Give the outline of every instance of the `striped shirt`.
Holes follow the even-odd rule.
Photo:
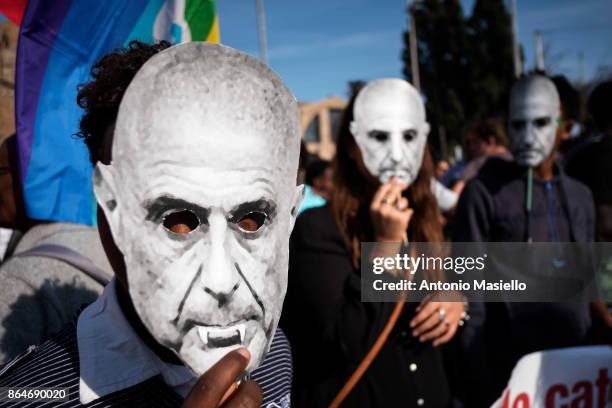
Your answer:
[[[98,408],[109,407],[128,407],[133,408],[144,407],[180,407],[184,399],[164,382],[162,377],[158,375],[136,385],[102,397],[86,405],[82,405],[79,399],[79,358],[76,327],[76,323],[72,323],[40,346],[31,346],[27,351],[0,368],[0,387],[19,388],[59,388],[66,389],[68,398],[64,401],[29,401],[9,402],[5,399],[0,401],[0,407],[94,407]],[[260,367],[251,373],[251,379],[257,382],[263,391],[262,407],[269,408],[289,407],[292,375],[292,362],[290,345],[283,332],[278,329],[273,340],[270,350]]]

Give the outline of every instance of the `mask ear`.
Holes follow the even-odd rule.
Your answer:
[[[422,131],[426,138],[429,135],[430,131],[430,127],[429,123],[425,122],[422,127]]]
[[[351,133],[355,138],[357,134],[357,125],[355,121],[353,121],[355,120],[351,121],[349,125],[349,129]]]
[[[294,195],[291,212],[291,217],[289,225],[289,236],[293,229],[295,221],[297,217],[300,206],[303,200],[305,191],[304,188],[304,184],[297,186]]]
[[[110,227],[113,237],[117,243],[120,235],[120,225],[121,225],[117,208],[116,193],[114,174],[111,165],[105,165],[98,162],[94,170],[93,179],[93,187],[97,202],[103,210],[105,216]]]

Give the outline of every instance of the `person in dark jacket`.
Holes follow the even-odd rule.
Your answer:
[[[588,138],[584,145],[577,149],[572,158],[567,161],[566,170],[568,174],[586,184],[592,191],[596,207],[597,219],[597,240],[602,241],[612,241],[612,178],[607,176],[612,173],[612,116],[609,111],[612,100],[612,79],[598,85],[591,93],[588,103],[589,112],[594,122],[596,128],[593,135]]]
[[[561,127],[562,119],[558,94],[553,83],[544,76],[535,75],[522,78],[514,86],[511,93],[509,125],[510,144],[515,161],[491,158],[474,179],[467,183],[458,205],[453,233],[453,241],[494,242],[592,242],[595,235],[595,216],[592,195],[585,185],[567,176],[555,159],[561,139]],[[470,304],[471,323],[461,335],[465,351],[466,407],[488,407],[500,396],[509,379],[513,367],[523,355],[539,350],[584,345],[590,342],[592,319],[589,302],[577,303],[523,303],[484,303]]]
[[[327,407],[371,348],[388,321],[394,307],[393,303],[368,303],[361,300],[360,242],[401,242],[405,235],[410,242],[442,241],[439,212],[430,187],[433,171],[433,164],[426,145],[427,126],[423,104],[417,92],[406,81],[385,79],[372,82],[351,99],[341,124],[334,167],[334,189],[326,206],[308,210],[298,217],[291,239],[289,285],[281,323],[292,344],[295,368],[293,404],[298,407]],[[430,302],[420,304],[406,303],[388,339],[371,365],[341,405],[349,407],[445,407],[450,405],[450,393],[439,345],[448,342],[456,332],[464,310],[461,302]],[[374,147],[369,151],[357,143],[371,143]],[[415,160],[405,160],[408,152],[416,152]],[[372,156],[380,152],[380,161]]]

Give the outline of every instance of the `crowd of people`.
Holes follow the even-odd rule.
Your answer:
[[[609,164],[610,115],[604,106],[612,100],[612,81],[597,86],[590,95],[588,107],[594,126],[580,135],[571,134],[579,125],[575,112],[579,107],[579,95],[563,77],[548,78],[542,73],[533,73],[518,80],[512,89],[508,119],[490,118],[466,126],[463,137],[464,159],[450,166],[442,160],[434,167],[426,149],[419,171],[419,176],[402,194],[413,211],[412,220],[387,240],[401,242],[403,230],[413,234],[411,241],[496,242],[579,242],[606,241],[607,210],[612,202],[604,197],[610,186],[605,166]],[[360,279],[359,242],[384,241],[378,228],[384,227],[373,210],[382,208],[374,200],[385,198],[375,194],[381,185],[376,179],[377,173],[364,166],[365,157],[355,153],[357,136],[348,131],[353,120],[355,95],[349,104],[340,130],[334,168],[334,190],[326,205],[307,212],[298,219],[292,238],[293,249],[286,309],[289,336],[295,351],[297,392],[294,399],[319,406],[330,400],[357,365],[391,314],[393,304],[360,304],[360,285],[350,281]],[[446,348],[442,367],[415,352],[449,341],[439,323],[439,333],[426,326],[435,337],[425,337],[425,345],[419,345],[420,330],[409,335],[411,310],[407,308],[384,348],[349,398],[353,406],[397,406],[425,400],[435,406],[445,406],[451,398],[457,398],[467,407],[489,406],[501,395],[514,366],[522,356],[535,351],[592,344],[611,344],[611,317],[604,302],[596,299],[590,303],[474,303],[469,305],[470,321]],[[435,207],[435,188],[419,190],[419,181],[433,177],[460,197],[453,208]],[[398,102],[388,97],[380,106],[397,106]],[[449,312],[448,304],[437,304],[434,309]],[[524,205],[530,183],[530,209]],[[445,323],[457,324],[447,317]]]
[[[94,65],[91,80],[80,88],[77,102],[83,110],[79,135],[90,151],[97,204],[97,227],[30,219],[25,212],[16,161],[15,135],[5,140],[0,149],[0,227],[17,230],[0,265],[0,387],[65,388],[65,407],[179,406],[350,407],[489,407],[501,396],[518,360],[534,351],[612,343],[612,316],[602,298],[581,302],[475,302],[459,293],[456,299],[431,295],[421,301],[369,302],[362,301],[362,264],[373,256],[362,243],[384,243],[379,251],[399,250],[411,242],[608,242],[612,236],[612,180],[608,177],[612,154],[612,81],[600,83],[590,94],[587,106],[594,126],[580,126],[578,94],[564,78],[532,73],[519,78],[511,89],[507,118],[489,118],[467,125],[463,133],[464,159],[452,164],[433,160],[427,141],[430,129],[422,96],[403,79],[374,79],[352,94],[338,130],[335,158],[330,162],[309,156],[300,141],[297,103],[280,78],[260,61],[231,48],[194,42],[176,46],[132,42],[127,48],[109,54]],[[373,359],[342,398],[338,397],[385,331],[386,337]],[[0,406],[44,406],[36,402],[0,400]]]

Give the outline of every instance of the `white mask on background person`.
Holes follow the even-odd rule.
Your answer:
[[[522,166],[533,167],[537,166],[549,157],[555,145],[557,130],[560,120],[560,99],[554,83],[546,77],[534,75],[520,79],[511,89],[509,116],[509,130],[510,148],[517,163]]]
[[[350,130],[361,152],[365,166],[369,172],[383,183],[388,182],[393,176],[408,186],[414,182],[420,169],[430,128],[425,117],[425,110],[421,97],[416,89],[405,80],[389,78],[375,80],[367,84],[358,94],[354,104],[353,113],[354,118],[350,125]]]
[[[295,187],[300,143],[298,108],[295,98],[273,71],[253,57],[225,46],[195,42],[174,46],[152,57],[139,71],[128,88],[121,103],[115,128],[111,165],[98,164],[94,176],[95,195],[109,223],[115,243],[124,255],[130,296],[140,318],[157,342],[170,349],[197,375],[201,375],[228,352],[239,347],[247,347],[252,355],[247,371],[251,371],[260,364],[269,348],[279,320],[287,285],[289,237],[302,196],[302,186]]]

